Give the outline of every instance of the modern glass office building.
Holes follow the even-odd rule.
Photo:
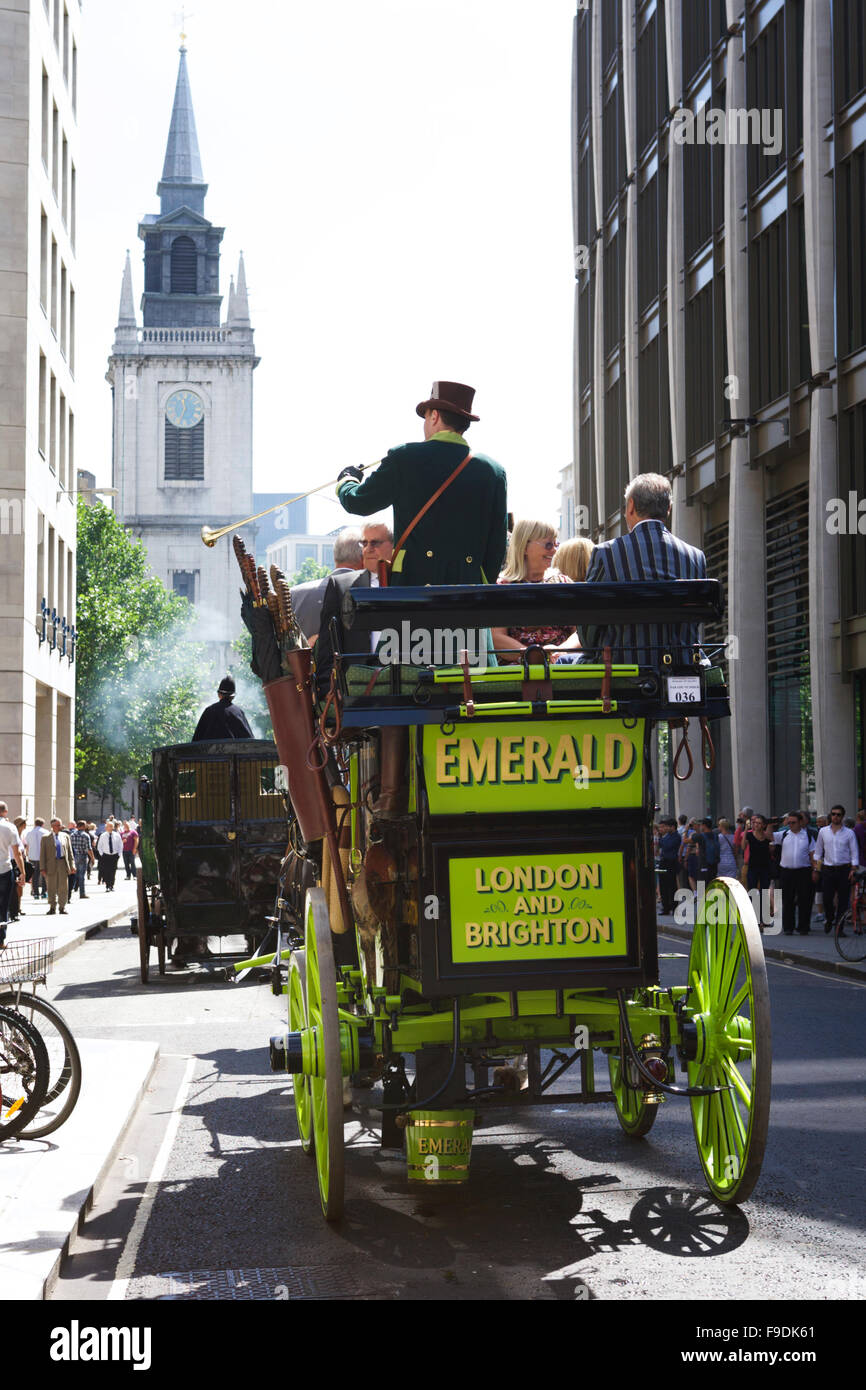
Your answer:
[[[574,38],[573,155],[575,267],[575,457],[572,501],[595,540],[621,533],[623,488],[640,471],[660,471],[673,479],[675,533],[706,551],[710,571],[726,588],[726,619],[710,637],[725,642],[734,716],[718,730],[716,768],[701,787],[696,777],[677,791],[681,810],[726,813],[746,804],[777,813],[796,805],[866,804],[866,62],[866,0],[593,0],[577,5]],[[659,800],[675,804],[662,746]]]

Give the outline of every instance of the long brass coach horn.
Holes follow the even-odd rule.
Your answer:
[[[296,501],[301,500],[336,484],[338,480],[334,479],[317,486],[304,493],[291,497],[242,520],[236,521],[218,529],[214,529],[205,524],[201,527],[201,539],[206,546],[213,547],[218,540],[227,534],[270,513],[278,510]],[[378,465],[378,461],[358,466],[363,471]]]

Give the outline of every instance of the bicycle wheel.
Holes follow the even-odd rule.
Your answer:
[[[841,919],[836,924],[834,936],[836,948],[842,958],[851,962],[858,962],[866,958],[866,895],[858,895]]]
[[[37,1114],[22,1127],[28,1138],[41,1138],[59,1128],[71,1114],[79,1097],[82,1077],[82,1066],[78,1047],[67,1024],[53,1004],[30,992],[17,999],[14,994],[0,994],[0,1005],[16,1009],[40,1034],[45,1044],[49,1063],[49,1075],[47,1091]]]
[[[37,1112],[47,1091],[50,1068],[46,1046],[37,1030],[21,1015],[9,1008],[0,1008],[0,1141],[17,1136]]]

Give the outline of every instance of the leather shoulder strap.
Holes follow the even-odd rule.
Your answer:
[[[471,450],[456,468],[432,495],[405,529],[394,547],[395,557],[402,549],[406,540],[416,525],[467,465],[472,458]]]

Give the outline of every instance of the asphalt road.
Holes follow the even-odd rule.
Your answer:
[[[79,1037],[159,1040],[162,1054],[155,1078],[98,1202],[73,1245],[53,1295],[55,1300],[357,1298],[375,1300],[841,1300],[866,1296],[863,1230],[866,1219],[866,1159],[863,1142],[866,1047],[862,1025],[866,986],[797,967],[769,964],[774,1036],[774,1082],[769,1141],[762,1177],[742,1210],[723,1210],[704,1191],[687,1102],[668,1099],[649,1137],[635,1143],[622,1134],[611,1107],[559,1107],[490,1115],[476,1132],[470,1182],[460,1189],[409,1189],[403,1156],[382,1150],[359,1114],[347,1120],[347,1216],[337,1228],[321,1220],[312,1161],[299,1149],[289,1086],[269,1071],[267,1044],[284,1008],[264,984],[236,985],[180,974],[139,984],[136,941],[125,928],[112,928],[57,964],[51,991]],[[685,961],[664,961],[663,984],[683,980]],[[661,950],[682,951],[682,943],[666,938]]]

